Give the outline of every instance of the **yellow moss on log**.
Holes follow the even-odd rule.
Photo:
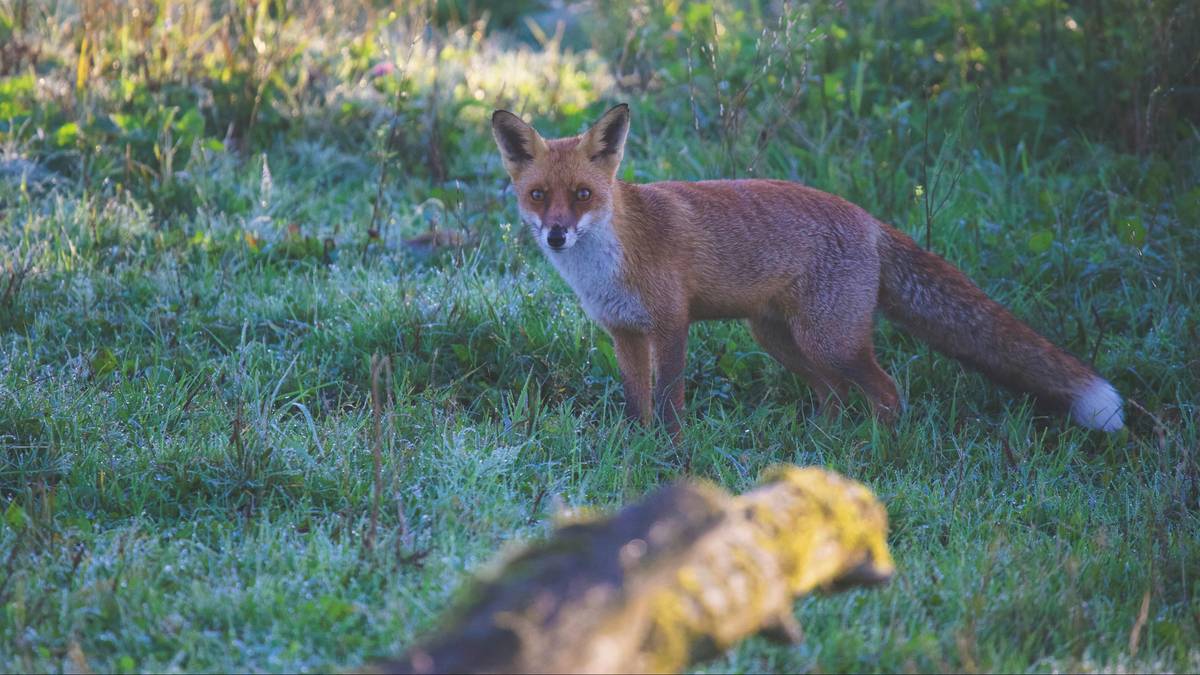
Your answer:
[[[801,635],[792,608],[795,598],[810,592],[885,581],[895,570],[886,542],[887,518],[881,502],[863,485],[821,469],[780,466],[767,471],[760,487],[736,497],[708,483],[684,483],[664,488],[612,515],[560,526],[551,537],[508,559],[490,579],[478,581],[442,633],[397,661],[377,665],[376,672],[676,672],[701,659],[716,655],[745,637],[763,631],[795,641]]]

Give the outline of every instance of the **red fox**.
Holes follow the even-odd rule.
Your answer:
[[[1035,395],[1041,407],[1068,414],[1083,427],[1113,432],[1123,427],[1122,400],[1113,387],[1081,361],[1051,343],[990,298],[946,260],[917,246],[908,236],[844,199],[800,184],[777,180],[724,180],[631,184],[616,179],[630,123],[629,107],[621,103],[580,136],[547,140],[514,114],[501,110],[492,115],[493,135],[515,189],[520,215],[554,266],[579,297],[586,313],[613,337],[629,417],[648,424],[656,414],[673,435],[679,431],[684,398],[684,369],[689,324],[704,319],[747,319],[753,336],[767,353],[808,382],[821,399],[822,412],[837,412],[852,383],[862,390],[880,421],[892,424],[901,408],[896,386],[876,361],[872,340],[873,318],[877,309],[902,328],[1009,388]]]

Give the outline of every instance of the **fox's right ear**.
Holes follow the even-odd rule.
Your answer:
[[[548,146],[542,137],[530,126],[513,113],[503,110],[496,110],[492,117],[492,129],[494,138],[501,153],[504,165],[510,176],[515,180],[520,173],[538,157],[548,151]]]
[[[582,148],[590,160],[607,169],[611,175],[615,176],[623,156],[624,147],[630,124],[630,112],[628,104],[622,103],[610,109],[590,128],[582,136]]]

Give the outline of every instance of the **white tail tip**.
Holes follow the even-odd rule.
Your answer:
[[[1079,390],[1071,406],[1071,415],[1075,422],[1087,428],[1108,432],[1120,430],[1123,426],[1122,399],[1109,382],[1097,377]]]

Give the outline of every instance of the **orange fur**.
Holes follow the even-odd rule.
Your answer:
[[[615,106],[588,131],[577,137],[547,140],[513,114],[497,110],[492,129],[516,191],[520,213],[547,255],[582,300],[585,310],[614,337],[630,417],[648,422],[653,411],[673,432],[678,430],[683,407],[683,379],[688,325],[702,319],[748,319],[753,336],[770,355],[811,384],[829,411],[841,406],[850,384],[862,389],[879,418],[891,422],[901,404],[892,380],[877,364],[872,341],[873,316],[877,309],[914,334],[1008,387],[1033,394],[1051,409],[1067,410],[1084,426],[1113,431],[1121,426],[1120,397],[1084,363],[1049,342],[992,300],[945,260],[918,247],[909,237],[839,197],[794,183],[775,180],[729,180],[630,184],[615,179],[629,125],[628,106]]]

